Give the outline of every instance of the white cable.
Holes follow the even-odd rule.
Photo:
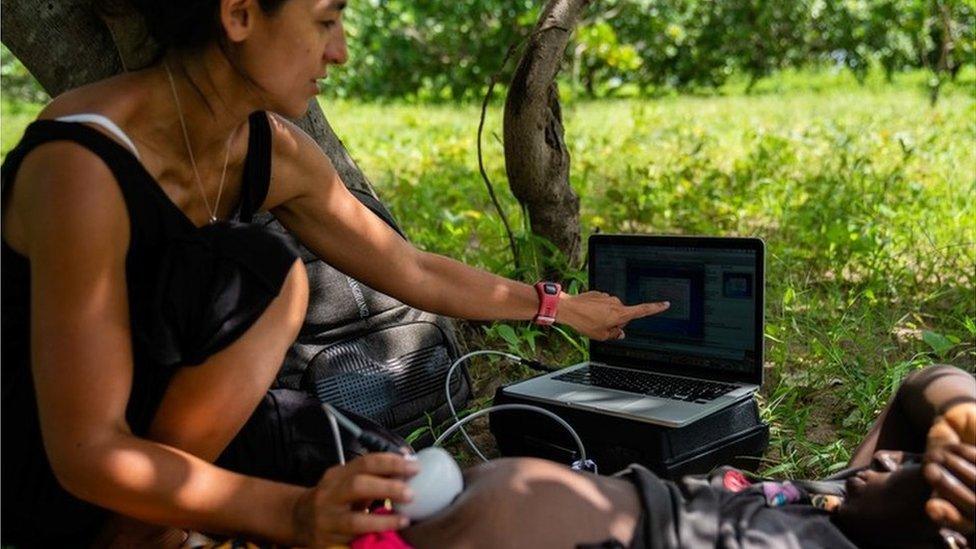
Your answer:
[[[345,465],[346,461],[345,459],[343,446],[340,432],[336,417],[331,406],[323,403],[322,408],[326,412],[333,434],[338,458],[340,465]]]
[[[451,398],[450,383],[453,372],[464,361],[475,356],[484,355],[491,355],[502,356],[521,363],[521,357],[505,352],[490,350],[481,350],[468,353],[457,359],[448,370],[445,385],[446,399],[453,417],[457,421],[434,441],[433,446],[439,446],[443,441],[457,430],[461,431],[472,450],[484,461],[489,461],[480,451],[465,431],[463,425],[475,419],[483,416],[493,411],[518,410],[535,411],[551,418],[564,427],[574,440],[579,451],[580,461],[585,462],[587,458],[584,446],[581,439],[571,425],[554,413],[541,407],[524,404],[505,404],[493,406],[480,410],[462,419],[458,417]],[[331,405],[323,403],[322,408],[326,413],[333,433],[340,464],[345,464],[345,457],[337,417],[344,420],[344,425],[355,435],[362,432],[360,428],[341,415],[335,412]]]
[[[464,418],[453,425],[443,433],[434,441],[433,446],[438,446],[449,436],[459,429],[463,430],[462,426],[466,423],[493,411],[514,410],[516,409],[534,411],[541,413],[550,417],[556,421],[568,431],[574,440],[579,450],[581,463],[587,460],[584,445],[576,432],[567,422],[551,411],[535,406],[523,404],[502,404],[483,409]]]
[[[446,400],[452,415],[456,423],[452,427],[464,424],[456,412],[451,397],[450,385],[453,373],[457,366],[469,359],[481,355],[488,355],[503,356],[518,363],[522,358],[506,352],[491,350],[480,350],[467,353],[454,361],[448,370],[445,383],[445,388]],[[483,461],[488,461],[487,457],[480,451],[465,430],[461,426],[460,430],[469,446],[478,456]]]

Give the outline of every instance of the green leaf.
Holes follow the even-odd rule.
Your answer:
[[[509,344],[512,348],[517,349],[520,345],[519,339],[513,328],[507,324],[497,324],[496,329],[499,336]]]
[[[426,424],[412,431],[404,440],[409,444],[411,444],[422,436],[428,431],[431,435],[431,436],[436,438],[437,434],[433,424],[433,418],[430,413],[425,413]]]
[[[950,339],[939,333],[932,331],[923,331],[923,341],[928,344],[931,348],[940,358],[945,356],[945,355],[954,345]]]
[[[834,473],[839,471],[843,469],[848,465],[848,461],[839,461],[831,464],[827,469],[827,473]]]
[[[540,334],[540,332],[530,329],[523,331],[523,337],[527,342],[532,353],[535,354],[536,352],[536,339]]]
[[[963,322],[965,327],[970,335],[976,335],[976,320],[972,317],[967,316]]]
[[[568,333],[561,327],[553,325],[551,329],[559,334],[572,346],[579,352],[583,360],[587,360],[589,357],[588,349],[578,340]]]
[[[862,421],[862,416],[860,410],[854,409],[842,422],[843,427],[849,428],[858,424]]]
[[[409,444],[411,444],[422,436],[422,435],[431,430],[430,427],[425,425],[418,428],[411,432],[404,440]]]

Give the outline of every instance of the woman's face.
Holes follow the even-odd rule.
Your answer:
[[[267,108],[293,118],[300,117],[306,111],[309,99],[318,93],[317,80],[325,78],[328,66],[344,64],[348,56],[342,20],[342,11],[345,7],[345,0],[286,0],[274,13],[264,13],[256,4],[249,12],[254,17],[253,26],[246,39],[239,43],[237,60],[243,70],[258,87]]]

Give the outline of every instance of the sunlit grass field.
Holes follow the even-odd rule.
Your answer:
[[[569,103],[564,111],[572,163],[572,185],[580,196],[584,231],[760,236],[768,243],[766,381],[762,397],[764,416],[773,425],[766,472],[815,475],[841,467],[897,385],[910,370],[934,362],[950,362],[972,371],[976,357],[976,294],[976,105],[970,93],[947,94],[932,108],[924,91],[910,87],[844,88],[819,93],[803,91],[772,95]],[[507,275],[513,272],[505,234],[478,173],[475,144],[479,107],[322,104],[331,122],[416,244]],[[581,354],[559,334],[537,336],[535,327],[495,327],[486,334],[487,342],[572,363]],[[499,105],[490,108],[485,135],[485,160],[507,212],[524,235],[521,213],[505,184]],[[499,379],[528,374],[499,364],[472,368],[477,383],[488,398]]]
[[[973,372],[976,361],[976,94],[965,86],[947,89],[936,106],[930,106],[926,92],[914,84],[778,90],[750,96],[670,97],[651,100],[567,101],[563,113],[572,160],[572,185],[580,196],[584,231],[760,236],[767,244],[766,380],[761,398],[763,415],[773,428],[765,463],[765,472],[813,476],[840,468],[899,382],[910,370],[935,362],[950,362]],[[475,140],[480,107],[322,102],[335,129],[415,244],[509,276],[531,277],[550,254],[526,237],[524,218],[506,186],[501,144],[501,104],[490,106],[484,138],[486,166],[530,262],[523,274],[514,272],[505,234],[478,173]],[[572,333],[500,324],[465,328],[469,347],[492,346],[570,364],[586,352]],[[2,101],[2,152],[8,151],[38,107]],[[528,373],[488,361],[471,366],[482,404],[498,384]]]

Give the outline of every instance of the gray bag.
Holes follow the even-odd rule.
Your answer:
[[[424,425],[438,425],[449,416],[444,390],[447,369],[460,354],[453,321],[445,317],[415,309],[373,289],[336,270],[299,244],[310,285],[309,307],[303,328],[287,355],[275,386],[309,391],[324,402],[358,413],[405,437]],[[370,194],[350,188],[354,196],[401,235],[405,236],[386,207]],[[463,408],[470,394],[468,372],[461,366],[451,383],[452,400],[457,408]],[[267,212],[255,216],[254,221],[285,233],[284,228]],[[429,441],[429,435],[414,442],[415,447]]]

